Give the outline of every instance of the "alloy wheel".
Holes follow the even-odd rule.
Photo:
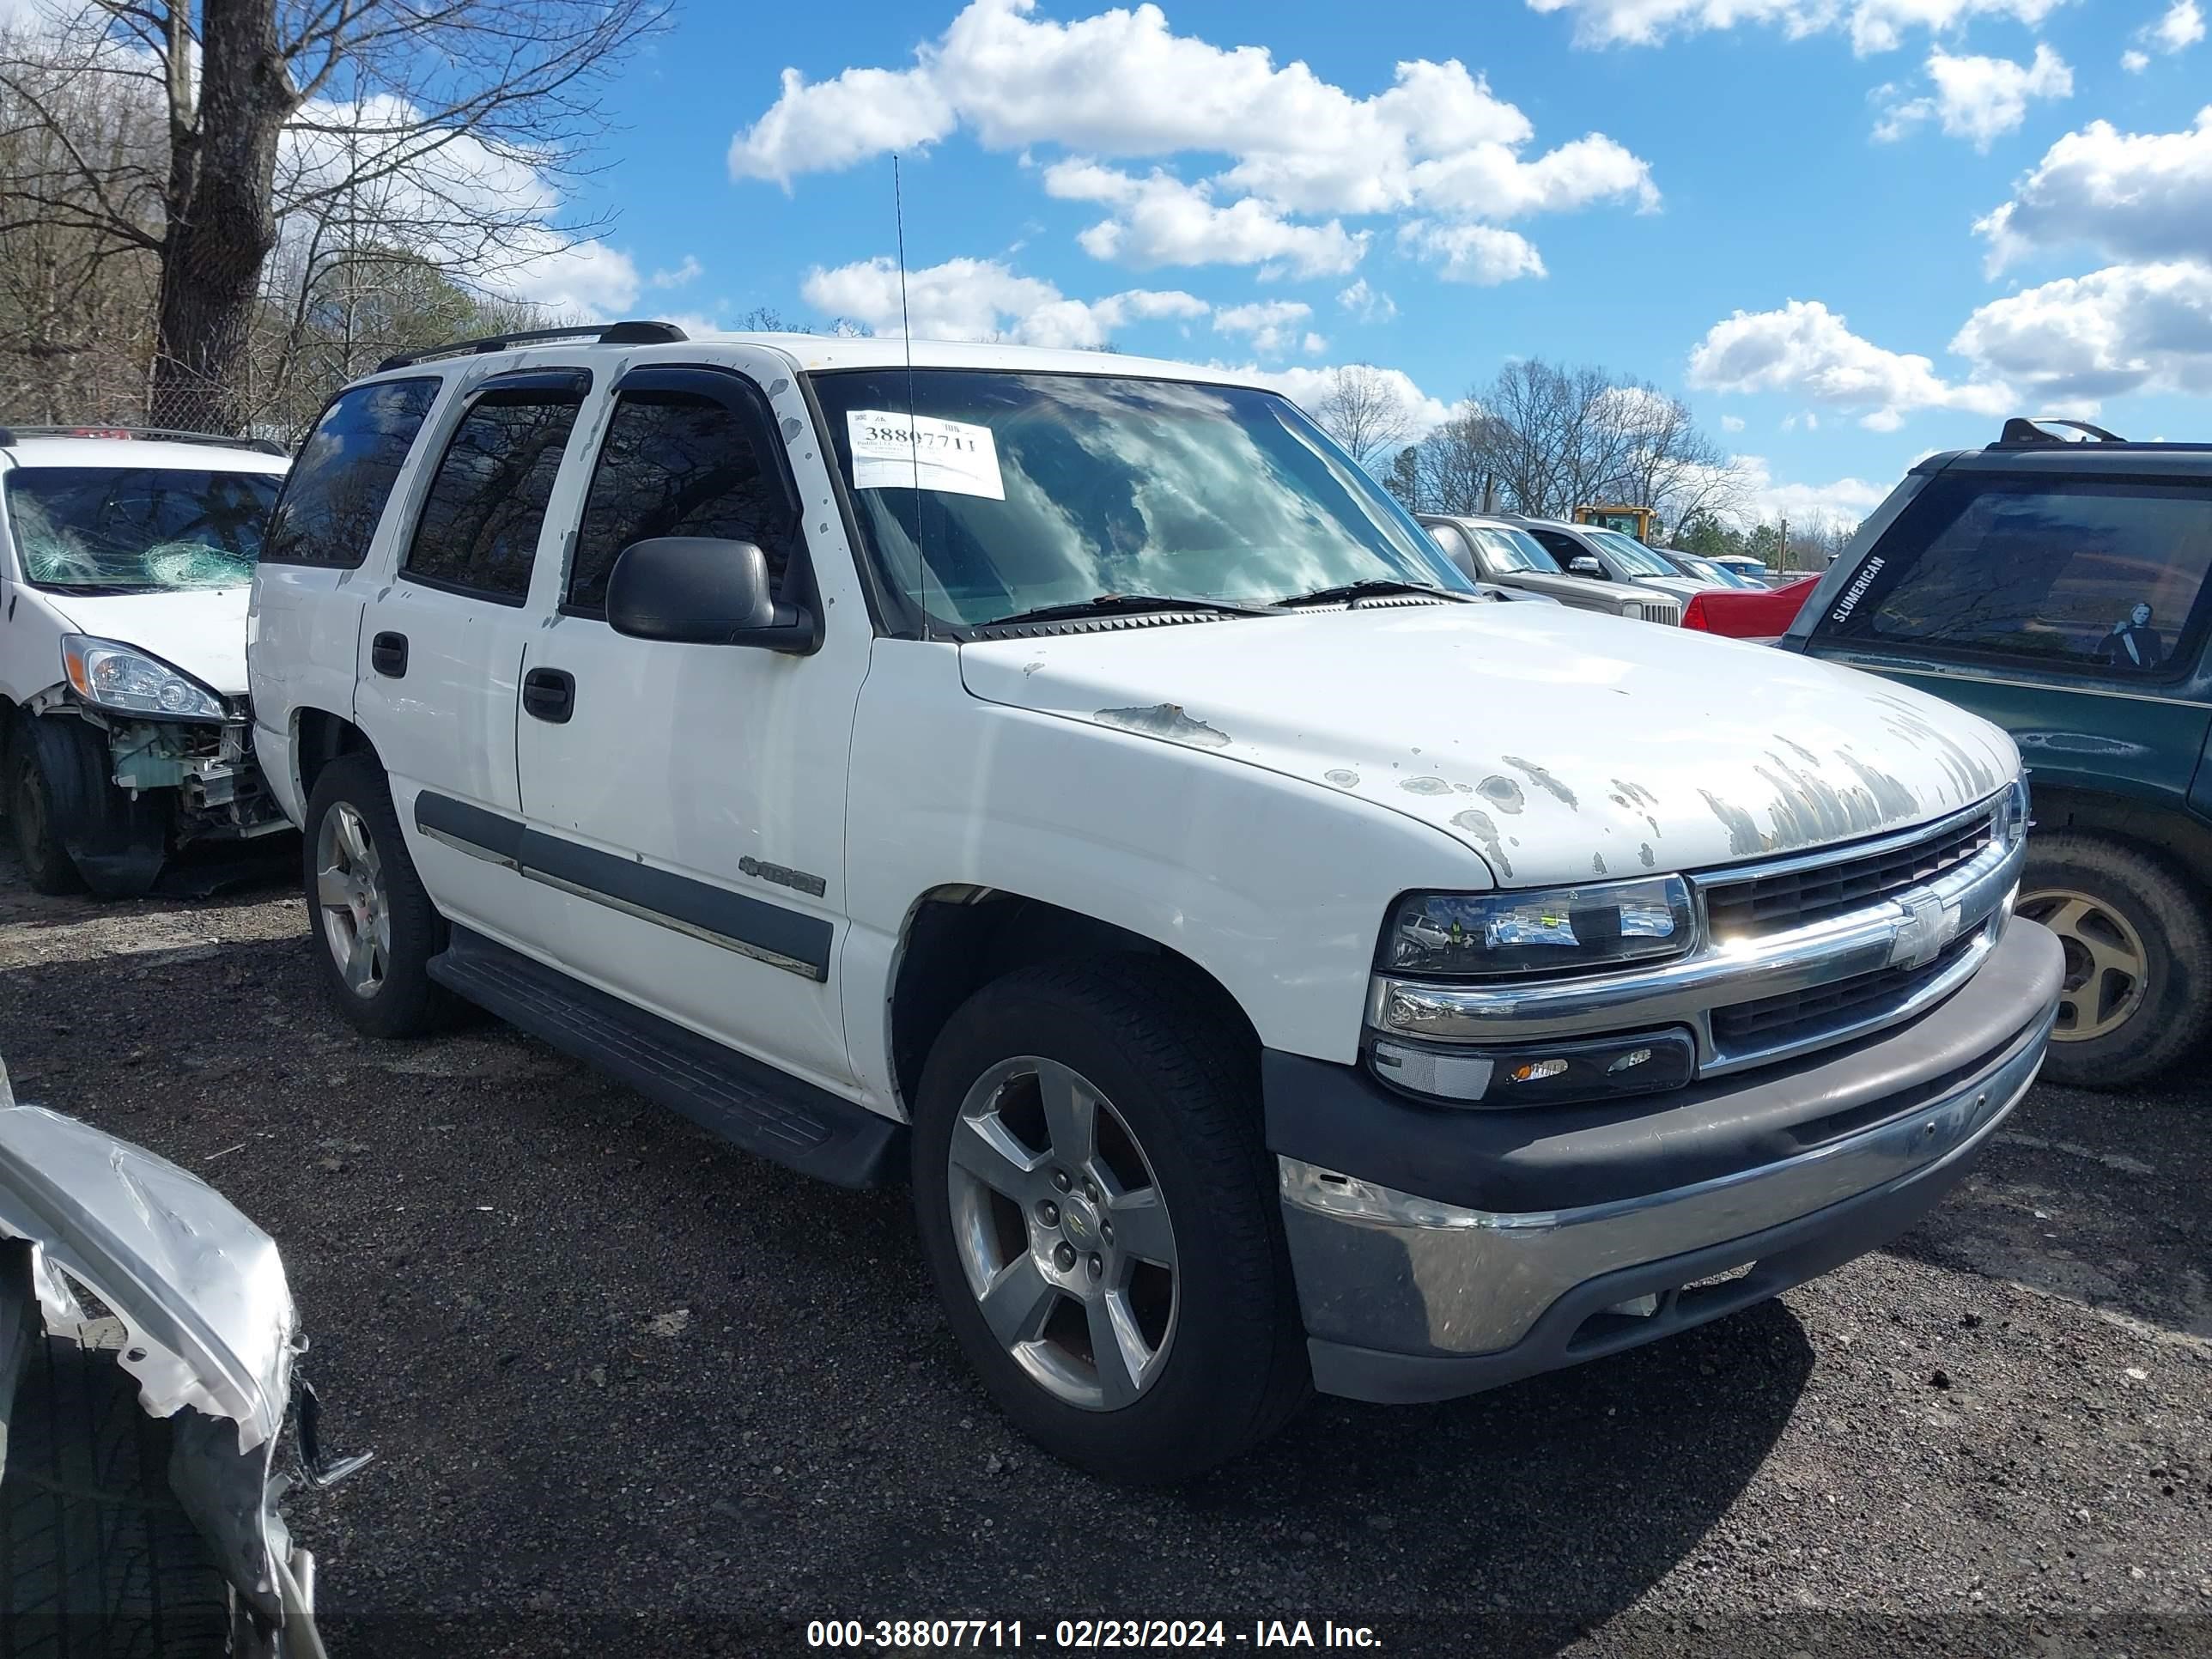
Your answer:
[[[1005,1060],[980,1076],[963,1099],[948,1153],[948,1187],[955,1247],[967,1282],[990,1331],[1024,1371],[1056,1399],[1079,1408],[1106,1412],[1130,1405],[1158,1379],[1174,1338],[1179,1287],[1176,1238],[1166,1200],[1127,1122],[1100,1090],[1073,1068],[1040,1056]]]
[[[325,939],[342,979],[357,996],[373,998],[382,987],[391,958],[390,910],[380,859],[366,822],[352,805],[339,800],[325,814],[318,831],[316,902],[324,916]]]
[[[2051,889],[2021,896],[2014,913],[2048,927],[2059,938],[2064,954],[2064,975],[2053,1041],[2078,1042],[2105,1036],[2125,1024],[2142,1006],[2148,991],[2148,953],[2138,932],[2115,908],[2091,895],[2071,889]]]

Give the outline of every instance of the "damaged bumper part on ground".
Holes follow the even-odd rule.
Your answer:
[[[313,1396],[293,1367],[304,1346],[276,1243],[204,1182],[161,1158],[69,1117],[15,1102],[0,1067],[0,1524],[27,1538],[81,1525],[86,1504],[99,1510],[100,1550],[46,1562],[35,1549],[10,1549],[19,1582],[1,1585],[20,1638],[28,1619],[128,1626],[142,1598],[166,1629],[161,1652],[200,1653],[174,1636],[204,1626],[208,1652],[320,1656],[313,1610],[313,1559],[294,1544],[277,1506],[292,1478],[275,1471],[276,1451],[296,1390],[301,1473],[323,1485],[359,1466],[325,1467],[314,1443]]]

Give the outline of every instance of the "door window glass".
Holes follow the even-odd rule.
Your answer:
[[[604,615],[606,580],[620,552],[636,541],[659,537],[687,536],[752,542],[763,548],[773,590],[780,588],[797,532],[796,520],[779,477],[764,463],[744,415],[711,398],[680,392],[645,392],[623,394],[611,419],[584,509],[568,575],[566,608],[580,614]]]
[[[1865,557],[1831,603],[1820,630],[1832,636],[1943,655],[1995,659],[2136,677],[2179,672],[2199,628],[2199,600],[2212,560],[2212,494],[2200,487],[2060,478],[2002,480],[1962,478],[1933,483]]]
[[[426,498],[404,565],[405,574],[434,584],[515,605],[526,596],[544,515],[578,407],[577,395],[488,392],[471,406],[448,443]]]
[[[362,562],[396,480],[441,386],[438,379],[430,377],[374,383],[344,392],[328,406],[290,469],[268,527],[261,555],[262,561],[340,568],[358,568]]]

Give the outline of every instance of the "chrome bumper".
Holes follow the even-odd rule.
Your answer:
[[[1426,982],[1380,975],[1372,981],[1368,1022],[1382,1036],[1437,1044],[1479,1044],[1686,1025],[1696,1037],[1699,1076],[1720,1075],[1810,1053],[1909,1019],[1944,1000],[1972,976],[2002,934],[2026,858],[2023,842],[1994,844],[1928,884],[1856,914],[1742,943],[1703,945],[1690,956],[1644,969],[1605,975],[1492,987]],[[1919,966],[1961,938],[1968,942],[1941,971],[1855,1019],[1796,1040],[1735,1048],[1716,1041],[1711,1015],[1720,1007],[1834,985],[1893,968]]]
[[[1514,1347],[1569,1293],[1625,1270],[1690,1257],[1795,1223],[1810,1223],[1816,1235],[1825,1211],[1843,1228],[1856,1201],[1917,1186],[1940,1198],[1946,1171],[1962,1171],[2028,1088],[2039,1067],[2055,1012],[2058,952],[2051,948],[2045,971],[2051,994],[1978,1073],[1887,1121],[1802,1154],[1687,1186],[1587,1207],[1532,1213],[1499,1213],[1448,1205],[1281,1156],[1278,1160],[1285,1227],[1309,1333],[1323,1344],[1413,1358],[1494,1355]],[[1557,1333],[1559,1356],[1518,1366],[1521,1376],[1580,1358],[1570,1331]],[[1839,1260],[1881,1243],[1887,1233],[1862,1242]],[[1757,1256],[1753,1251],[1720,1267],[1744,1267]],[[1467,1388],[1395,1397],[1440,1397]],[[1720,1270],[1703,1264],[1686,1281]],[[1612,1310],[1633,1317],[1645,1307]]]

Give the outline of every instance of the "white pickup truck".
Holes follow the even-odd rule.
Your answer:
[[[1173,1480],[1250,1447],[1316,1389],[1376,1401],[1443,1399],[1623,1348],[1759,1300],[1897,1235],[1958,1180],[2036,1074],[2061,978],[2051,936],[2009,916],[2027,799],[2015,749],[1997,728],[1925,696],[1799,658],[1549,606],[1486,603],[1417,526],[1290,402],[1222,371],[1110,356],[863,338],[709,337],[631,322],[586,337],[502,338],[392,362],[335,399],[291,472],[257,574],[248,647],[256,744],[271,787],[303,831],[313,947],[339,1007],[369,1033],[421,1033],[465,998],[538,1033],[771,1159],[846,1184],[910,1177],[920,1243],[961,1345],[1007,1413],[1060,1456],[1123,1480]]]

